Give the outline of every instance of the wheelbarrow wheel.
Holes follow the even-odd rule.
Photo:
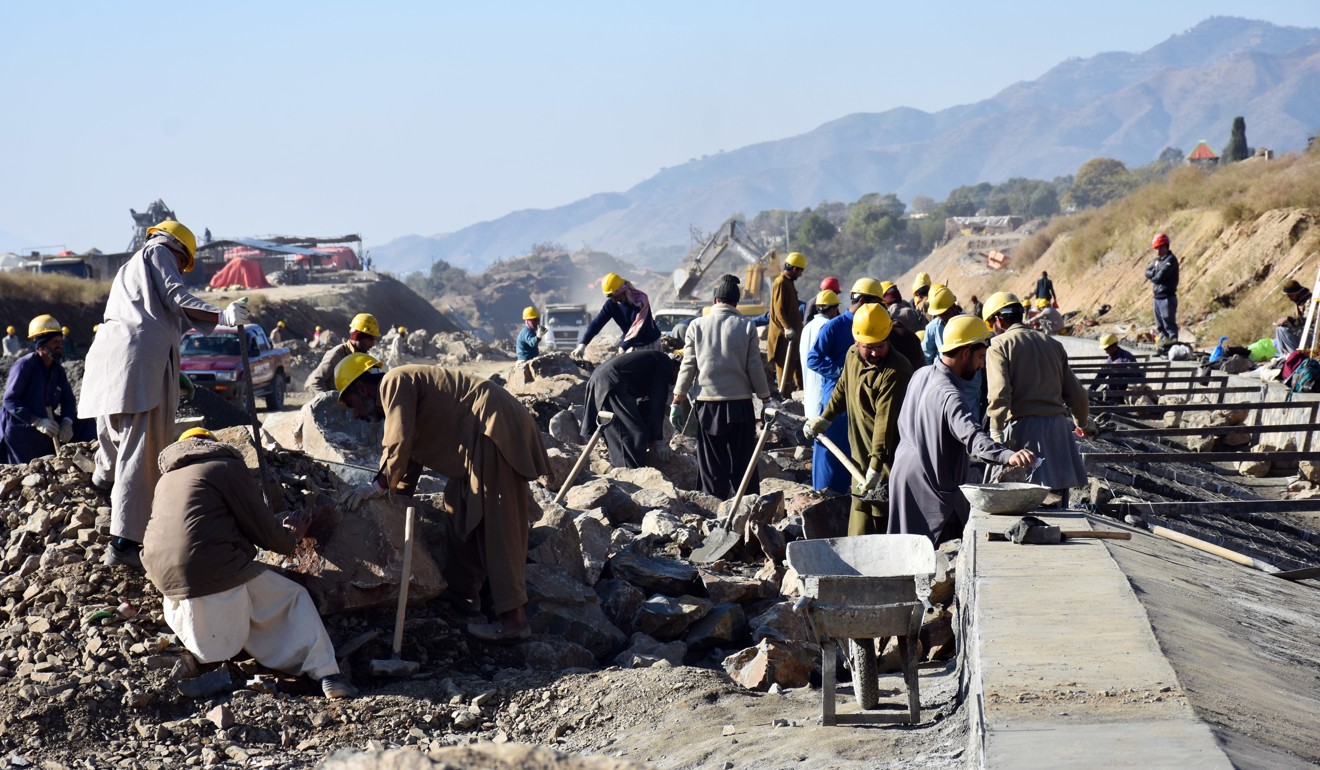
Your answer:
[[[848,645],[850,658],[852,665],[852,677],[854,692],[861,709],[873,709],[877,707],[879,699],[879,693],[876,650],[873,638],[850,639]]]

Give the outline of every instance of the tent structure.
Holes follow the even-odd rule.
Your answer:
[[[257,249],[246,246],[240,246],[226,249],[223,253],[223,259],[227,262],[236,259],[258,259],[265,255],[263,252]]]
[[[272,286],[267,279],[259,264],[253,260],[239,257],[229,260],[212,278],[209,284],[211,288],[223,288],[236,285],[246,288],[268,288]]]
[[[318,245],[315,249],[318,254],[300,255],[294,258],[296,263],[306,266],[331,266],[339,270],[360,270],[362,265],[356,253],[352,248],[345,246],[332,246]]]

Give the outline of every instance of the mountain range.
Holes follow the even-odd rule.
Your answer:
[[[476,272],[500,259],[526,254],[534,243],[557,242],[575,248],[583,243],[633,261],[681,253],[689,241],[691,224],[709,231],[735,212],[752,215],[764,209],[802,209],[826,201],[852,201],[870,192],[895,192],[906,201],[921,193],[941,201],[955,186],[1020,177],[1047,179],[1070,174],[1091,157],[1113,157],[1131,166],[1150,162],[1167,146],[1189,151],[1203,139],[1217,151],[1226,143],[1234,116],[1245,116],[1250,144],[1281,152],[1301,149],[1320,126],[1320,29],[1288,27],[1239,18],[1214,17],[1141,53],[1112,52],[1064,61],[1033,81],[1015,83],[986,100],[933,112],[904,108],[845,116],[798,136],[756,144],[666,169],[624,192],[603,192],[557,208],[524,210],[438,236],[404,236],[372,250],[378,263],[400,273],[427,269],[433,257]]]

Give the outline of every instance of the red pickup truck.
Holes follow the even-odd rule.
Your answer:
[[[180,348],[182,372],[189,377],[196,386],[205,387],[230,400],[246,400],[245,387],[252,386],[254,396],[264,396],[268,410],[278,410],[283,407],[290,378],[290,351],[283,347],[274,347],[263,328],[255,325],[245,325],[252,381],[248,384],[244,375],[238,331],[235,327],[217,326],[211,334],[204,334],[192,328],[183,337]]]

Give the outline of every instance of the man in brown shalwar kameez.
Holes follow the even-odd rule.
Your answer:
[[[530,629],[524,608],[527,598],[524,575],[533,502],[527,482],[550,473],[539,426],[519,401],[498,385],[438,366],[405,365],[383,373],[380,362],[367,354],[355,353],[342,360],[335,370],[335,385],[355,418],[384,423],[381,470],[374,481],[354,490],[344,501],[350,511],[365,499],[382,497],[387,491],[411,495],[424,466],[448,477],[444,498],[454,534],[449,588],[460,605],[478,611],[482,583],[488,580],[497,622],[468,624],[469,634],[487,641],[505,641],[529,637]]]

